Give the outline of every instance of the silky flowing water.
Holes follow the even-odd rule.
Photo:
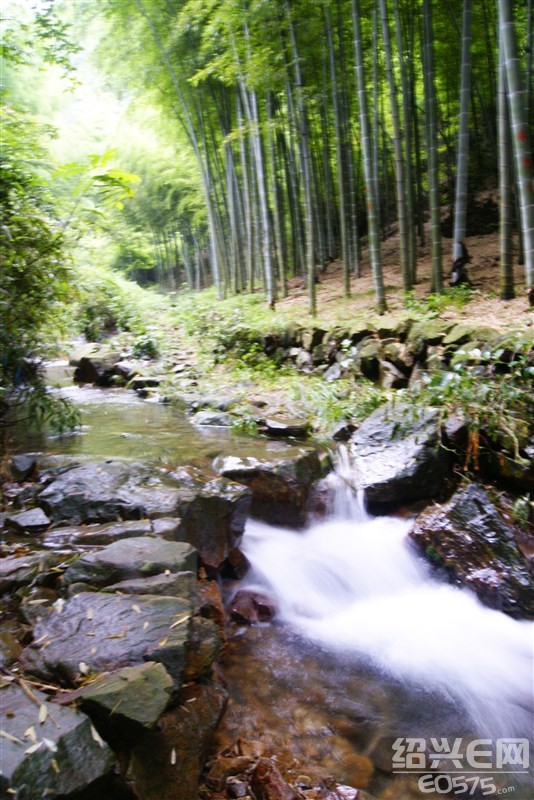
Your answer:
[[[250,519],[241,545],[252,567],[240,586],[265,592],[275,600],[278,610],[276,622],[232,631],[222,665],[231,698],[214,746],[220,751],[240,738],[260,740],[288,778],[307,784],[326,776],[359,787],[384,800],[436,797],[450,791],[459,795],[458,775],[469,779],[464,797],[510,793],[514,800],[532,800],[532,774],[525,774],[525,742],[532,730],[533,626],[482,606],[472,593],[438,581],[408,541],[409,519],[367,516],[346,458],[327,480],[332,498],[330,518],[313,522],[305,532],[276,528]],[[69,386],[61,390],[80,407],[83,429],[76,435],[33,441],[34,447],[57,458],[118,458],[177,463],[200,459],[208,462],[219,454],[268,456],[274,452],[291,451],[291,445],[236,436],[230,430],[193,428],[184,415],[165,405],[140,401],[131,391]],[[406,773],[410,763],[428,765],[436,744],[443,752],[461,750],[451,776],[444,775],[435,786],[419,785],[420,772]],[[496,768],[497,749],[515,763]],[[472,745],[471,757],[466,761],[466,748]]]

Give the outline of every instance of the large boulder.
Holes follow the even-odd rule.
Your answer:
[[[202,685],[196,684],[184,688],[181,705],[167,712],[160,718],[157,731],[148,733],[133,747],[128,772],[128,779],[136,795],[144,800],[190,800],[198,796],[199,779],[207,757],[214,734],[226,702],[226,691],[216,684]]]
[[[405,405],[390,403],[378,409],[366,419],[350,440],[350,450],[357,479],[365,491],[367,501],[371,503],[396,503],[438,496],[443,489],[443,483],[450,470],[451,454],[440,445],[440,418],[438,409],[414,409]]]
[[[101,463],[89,463],[71,467],[58,476],[38,495],[37,502],[55,523],[100,523],[121,520],[142,520],[148,518],[181,518],[181,523],[173,535],[177,538],[191,543],[198,551],[205,565],[216,569],[220,566],[242,535],[252,496],[247,488],[203,469],[186,466],[167,472],[110,461]],[[154,520],[153,527],[155,534],[159,531]],[[163,535],[169,533],[168,524]]]
[[[197,550],[205,566],[216,569],[220,567],[236,545],[243,533],[252,498],[252,492],[246,487],[209,471],[193,467],[181,467],[168,474],[168,478],[179,487],[179,496],[176,511],[181,520],[178,536],[181,540],[191,543]]]
[[[107,344],[100,345],[95,344],[85,346],[76,353],[70,358],[70,363],[77,366],[74,372],[74,381],[81,383],[90,383],[105,387],[113,384],[115,373],[115,365],[120,361],[121,357],[119,353],[115,351]]]
[[[514,616],[534,616],[534,583],[528,562],[517,546],[513,532],[501,516],[482,487],[472,484],[455,493],[449,502],[443,505],[435,505],[424,511],[417,519],[410,535],[433,564],[444,566],[451,577],[460,584],[470,587],[484,603]]]
[[[45,797],[51,799],[68,796],[88,786],[109,773],[114,768],[115,758],[107,744],[100,739],[94,730],[88,717],[71,709],[50,704],[45,694],[32,689],[32,697],[18,685],[12,684],[1,688],[2,710],[2,767],[0,777],[0,794],[4,799],[11,796],[19,800],[34,800]]]
[[[259,459],[252,457],[222,457],[216,460],[215,467],[220,474],[237,482],[247,485],[252,491],[251,515],[271,524],[299,527],[305,524],[307,515],[309,497],[313,485],[324,475],[325,467],[320,455],[316,450],[302,448],[290,456],[281,453],[270,458]]]
[[[83,523],[115,521],[119,519],[141,519],[152,516],[167,516],[173,514],[179,499],[179,492],[178,488],[165,485],[160,475],[139,467],[135,467],[119,462],[110,461],[99,463],[88,463],[74,466],[66,470],[54,480],[38,495],[37,502],[55,522]]]
[[[137,595],[123,596],[90,592],[82,592],[69,599],[61,608],[41,620],[34,628],[34,643],[25,648],[21,656],[21,665],[30,672],[48,680],[60,680],[72,686],[83,676],[140,664],[146,661],[161,662],[179,687],[186,658],[191,616],[191,604],[184,598]]]
[[[100,587],[133,578],[145,578],[167,572],[173,573],[191,570],[196,570],[196,552],[190,544],[183,542],[172,542],[160,539],[147,537],[139,537],[130,539],[121,539],[96,552],[83,555],[65,570],[64,580],[67,585],[80,582]]]

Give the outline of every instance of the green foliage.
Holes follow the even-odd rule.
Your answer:
[[[30,116],[5,105],[1,108],[3,145],[0,161],[1,184],[0,199],[2,214],[0,233],[0,314],[2,321],[0,328],[0,388],[0,425],[5,425],[11,407],[21,404],[35,414],[36,419],[49,417],[55,404],[51,401],[47,411],[42,411],[46,406],[42,377],[39,372],[26,369],[29,360],[39,357],[43,351],[43,330],[52,324],[59,325],[61,318],[61,304],[70,299],[69,270],[65,259],[63,231],[53,213],[52,199],[36,169],[36,163],[45,161],[47,155],[42,142],[45,133]]]
[[[293,399],[310,416],[314,416],[322,430],[329,432],[338,424],[346,422],[363,420],[388,399],[389,393],[377,387],[369,381],[362,379],[356,384],[347,380],[341,380],[329,383],[318,377],[310,377],[303,383],[302,378],[293,386],[292,393]]]
[[[479,448],[483,445],[506,450],[517,460],[521,460],[521,451],[528,439],[530,422],[534,414],[534,398],[532,394],[532,384],[534,377],[534,358],[530,341],[517,339],[512,343],[492,348],[488,344],[484,349],[473,347],[458,351],[451,369],[423,375],[421,381],[413,388],[404,393],[413,407],[432,406],[442,409],[444,418],[453,413],[459,414],[466,424],[469,432],[469,442],[465,467],[472,465],[477,470],[479,461]]]
[[[165,313],[167,304],[164,298],[141,288],[136,284],[104,267],[88,264],[78,269],[77,305],[73,314],[80,331],[91,341],[98,341],[113,333],[128,331],[138,338],[137,352],[148,355],[150,350],[155,353],[158,349],[152,331],[155,315],[163,322],[161,315]]]
[[[450,307],[458,309],[463,308],[477,296],[480,292],[466,284],[462,284],[456,287],[446,287],[441,294],[430,294],[424,298],[416,298],[413,291],[405,293],[405,308],[420,319],[437,317],[445,310]]]
[[[517,498],[513,504],[512,513],[512,522],[522,528],[527,528],[534,525],[534,500],[532,500],[530,494],[526,494]]]

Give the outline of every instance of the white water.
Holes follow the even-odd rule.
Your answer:
[[[528,736],[532,728],[533,624],[516,620],[482,605],[473,593],[437,581],[430,574],[429,566],[415,554],[406,537],[412,522],[387,517],[369,518],[343,470],[329,479],[335,487],[334,517],[300,532],[272,527],[252,520],[248,523],[242,548],[253,566],[248,583],[267,590],[278,602],[279,618],[304,636],[344,655],[369,659],[382,671],[439,692],[459,705],[463,721],[481,736],[502,737]],[[436,735],[446,735],[446,731],[436,730]]]

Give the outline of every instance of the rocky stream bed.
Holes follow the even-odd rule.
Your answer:
[[[197,457],[172,456],[166,432],[163,451],[144,458],[144,439],[135,439],[135,458],[76,456],[53,443],[50,454],[19,453],[10,458],[4,484],[0,578],[3,627],[0,643],[2,758],[0,796],[17,800],[59,799],[80,800],[219,800],[243,797],[258,800],[353,800],[374,797],[395,800],[421,797],[415,777],[393,775],[389,721],[399,714],[408,733],[422,725],[430,734],[432,720],[454,718],[453,701],[399,679],[384,680],[372,659],[351,659],[314,644],[289,626],[273,593],[247,579],[248,562],[242,544],[248,518],[265,525],[306,531],[312,523],[336,516],[331,455],[321,447],[295,439],[301,432],[274,425],[267,440],[250,440],[244,448],[231,437],[191,446]],[[391,404],[376,410],[347,440],[351,472],[338,475],[340,481],[364,489],[370,509],[402,518],[412,547],[439,583],[465,587],[484,605],[525,625],[534,615],[532,536],[509,521],[499,488],[460,480],[456,468],[461,451],[462,425],[444,424],[437,409],[408,415],[400,404]],[[512,478],[523,488],[532,482],[533,466],[524,460],[521,474]],[[415,696],[425,713],[410,718]]]

